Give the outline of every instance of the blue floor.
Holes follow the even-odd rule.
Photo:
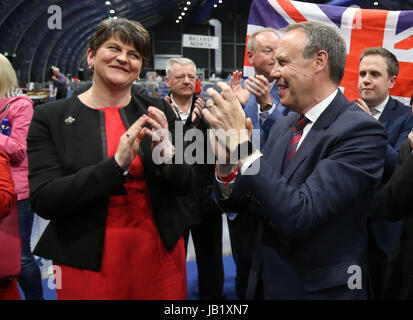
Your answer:
[[[235,267],[232,256],[227,256],[223,258],[224,266],[224,273],[225,277],[224,282],[224,287],[223,294],[227,299],[232,300],[236,300],[235,287]],[[198,300],[199,298],[198,290],[197,269],[195,260],[187,261],[187,272],[188,294],[188,300]],[[45,300],[56,300],[56,294],[55,289],[51,290],[48,285],[49,279],[42,279],[43,287],[43,294]],[[21,296],[24,296],[22,292],[19,287]]]

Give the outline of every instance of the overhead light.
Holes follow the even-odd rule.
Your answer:
[[[189,5],[192,3],[189,1],[187,1],[186,4]]]
[[[109,12],[112,14],[116,13],[115,12],[115,10],[111,9]]]
[[[186,7],[184,7],[183,10],[186,11],[189,9]]]
[[[179,16],[178,19],[181,20],[182,18],[182,16]]]
[[[105,5],[110,6],[111,4],[111,2],[109,1],[107,1],[106,0]]]
[[[180,21],[181,20],[176,20],[176,23],[179,23]]]
[[[114,17],[113,18],[113,19],[117,19],[119,17],[116,16]]]
[[[218,7],[217,6],[217,4],[214,4],[214,8]]]
[[[220,0],[217,2],[221,3],[224,1]]]
[[[181,12],[181,16],[185,16],[185,12]]]
[[[372,4],[374,4],[374,6],[378,6],[379,5],[378,1],[376,1]]]

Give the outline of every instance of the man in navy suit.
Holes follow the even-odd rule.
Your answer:
[[[385,48],[377,47],[365,49],[360,57],[358,87],[361,98],[357,101],[359,106],[367,113],[384,125],[386,131],[388,142],[387,146],[383,179],[383,184],[389,179],[393,172],[401,145],[407,138],[410,131],[413,127],[413,117],[411,108],[392,98],[389,94],[390,89],[394,87],[399,71],[399,64],[395,55]],[[378,214],[379,209],[377,208],[371,212],[369,219],[369,262],[371,266],[371,273],[374,297],[381,299],[389,269],[391,252],[399,243],[403,225],[403,221],[391,223],[386,221]]]
[[[249,132],[252,128],[251,121],[246,118],[238,101],[229,87],[221,82],[222,95],[212,89],[207,90],[213,101],[208,101],[203,113],[213,129],[223,129],[231,138],[225,139],[217,134],[215,140],[215,148],[217,152],[227,151],[227,159],[239,158],[234,165],[228,161],[217,165],[217,187],[219,191],[221,206],[228,212],[239,212],[240,207],[247,207],[249,213],[258,217],[262,227],[260,241],[255,250],[256,257],[248,286],[247,297],[261,297],[268,299],[367,299],[368,282],[366,221],[368,209],[379,184],[383,172],[386,138],[383,126],[363,112],[356,105],[349,102],[337,88],[343,76],[346,57],[345,42],[333,28],[317,22],[306,22],[287,26],[285,35],[280,40],[276,53],[276,63],[271,74],[277,81],[281,104],[298,113],[279,119],[271,130],[263,152],[258,151],[249,139]],[[256,165],[259,160],[259,171]]]
[[[288,114],[290,111],[280,104],[279,100],[278,89],[275,79],[270,76],[275,63],[275,53],[280,39],[276,31],[272,28],[264,28],[256,31],[249,37],[247,45],[247,54],[249,61],[254,67],[255,76],[247,79],[243,88],[241,84],[242,77],[242,73],[238,71],[234,71],[231,78],[230,85],[238,99],[243,106],[246,117],[250,118],[255,129],[259,129],[259,141],[253,141],[263,149],[270,130],[276,120]],[[256,239],[257,223],[257,218],[253,215],[245,214],[241,211],[239,215],[228,216],[228,227],[231,243],[232,253],[236,267],[236,283],[235,287],[238,298],[244,299],[251,265],[251,254]]]

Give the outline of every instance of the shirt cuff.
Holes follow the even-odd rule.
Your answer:
[[[227,182],[221,181],[218,177],[216,173],[215,174],[215,178],[217,182],[218,189],[220,197],[220,200],[225,200],[229,198],[232,192],[235,185],[237,175],[238,175],[239,172],[242,176],[254,162],[262,156],[262,152],[261,154],[258,150],[255,152],[250,156],[249,156],[243,164],[241,168],[234,177],[232,181]]]
[[[235,185],[236,177],[239,174],[237,173],[232,181],[228,182],[224,182],[219,179],[216,173],[215,174],[215,180],[216,178],[219,194],[219,200],[225,200],[229,198]]]
[[[240,169],[241,176],[242,175],[243,175],[252,164],[254,162],[262,156],[263,154],[259,152],[256,152],[249,156]]]
[[[219,195],[219,200],[225,200],[229,198],[232,192],[235,185],[235,181],[236,175],[233,180],[229,182],[224,182],[219,179],[216,173],[215,172],[215,176],[217,183]],[[238,213],[229,212],[225,212],[225,215],[226,213],[228,219],[232,221],[233,220],[237,217]],[[239,173],[237,172],[236,176]]]

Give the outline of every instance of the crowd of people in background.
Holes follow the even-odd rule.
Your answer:
[[[35,255],[52,260],[62,274],[62,289],[56,291],[58,299],[187,299],[186,264],[189,234],[193,240],[196,256],[200,299],[223,300],[224,270],[222,256],[222,218],[227,219],[232,252],[236,268],[235,288],[238,299],[412,299],[411,212],[413,156],[413,93],[409,107],[391,96],[390,91],[397,83],[399,64],[395,55],[385,48],[366,48],[359,57],[358,100],[349,102],[339,88],[346,61],[346,43],[336,31],[323,23],[309,22],[288,25],[282,37],[274,28],[263,28],[250,35],[247,45],[247,58],[256,75],[246,78],[237,69],[211,89],[202,84],[195,61],[184,57],[168,59],[164,79],[155,73],[153,81],[164,82],[167,89],[165,96],[156,97],[139,83],[141,71],[150,59],[150,34],[139,22],[118,18],[101,22],[87,47],[87,65],[93,73],[92,81],[84,83],[73,92],[68,92],[67,79],[55,66],[50,77],[57,90],[56,101],[36,106],[18,87],[16,75],[9,61],[0,54],[0,116],[10,128],[0,134],[0,239],[5,236],[4,226],[14,225],[13,239],[0,240],[0,258],[12,248],[17,267],[5,274],[4,261],[0,261],[0,299],[20,299],[17,280],[26,299],[43,300],[40,270],[33,256],[30,239],[34,213],[50,221],[33,251]],[[172,134],[181,127],[183,136],[195,129],[203,135],[183,142],[184,150],[190,146],[195,163],[189,163],[180,153],[178,137]],[[207,154],[223,154],[225,162],[208,163]],[[236,133],[228,137],[210,135],[210,129]]]

